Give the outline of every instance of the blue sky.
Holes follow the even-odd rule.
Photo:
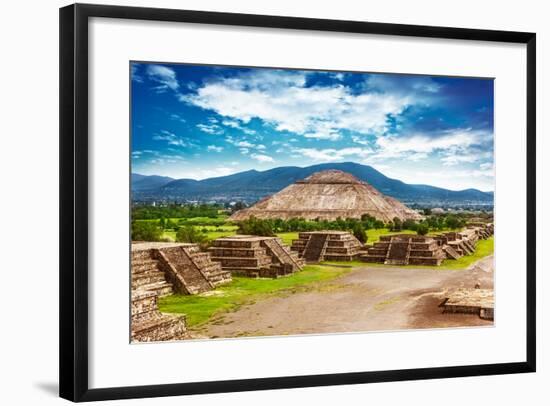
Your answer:
[[[307,166],[319,163],[352,161],[373,166],[386,175],[410,183],[421,183],[457,190],[473,187],[485,191],[494,189],[493,152],[493,79],[483,79],[391,74],[354,73],[260,68],[242,68],[159,63],[133,63],[131,67],[132,105],[132,171],[136,173],[198,179],[225,175],[250,169],[263,170],[281,166]]]

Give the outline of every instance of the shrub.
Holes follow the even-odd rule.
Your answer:
[[[133,221],[131,225],[131,237],[132,241],[160,241],[162,237],[162,230],[160,226],[155,222],[149,221]]]
[[[363,244],[367,242],[367,238],[368,238],[364,228],[361,223],[356,223],[353,228],[353,235]]]
[[[408,219],[404,221],[402,225],[403,229],[406,229],[415,231],[417,225],[415,221],[410,219]]]
[[[421,223],[419,224],[417,224],[416,229],[417,234],[420,235],[424,236],[425,235],[429,232],[429,227],[427,224]]]
[[[238,230],[239,234],[255,235],[260,236],[273,236],[275,235],[271,221],[267,220],[258,219],[253,216],[248,219],[238,223]]]

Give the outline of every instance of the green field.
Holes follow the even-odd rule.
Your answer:
[[[228,215],[224,213],[220,213],[216,218],[208,217],[176,218],[165,219],[172,222],[178,226],[190,225],[205,233],[208,241],[212,241],[218,238],[237,234],[238,227],[233,223],[227,221]],[[408,234],[415,234],[415,231],[409,230],[395,231],[391,231],[387,228],[373,229],[366,230],[368,239],[367,243],[374,243],[379,241],[381,235]],[[281,238],[285,244],[290,246],[293,240],[298,239],[298,232],[281,232],[276,235]],[[172,241],[176,241],[176,231],[173,229],[165,229],[161,238]],[[158,219],[148,219],[146,220],[135,220],[138,222],[158,222]],[[448,231],[454,231],[449,229],[444,229],[429,234],[438,233]]]
[[[260,279],[241,277],[234,277],[231,283],[219,287],[214,291],[196,295],[175,295],[159,298],[159,308],[161,312],[186,314],[188,327],[196,327],[220,313],[235,310],[245,304],[250,304],[267,296],[276,294],[280,295],[293,293],[309,289],[321,288],[321,282],[329,281],[351,271],[351,268],[345,268],[314,265],[308,265],[301,271],[294,274],[276,279]]]

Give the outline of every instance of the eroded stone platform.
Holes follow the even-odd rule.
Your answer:
[[[451,292],[443,304],[444,312],[453,313],[459,313],[478,314],[482,319],[494,320],[494,289],[461,288]]]

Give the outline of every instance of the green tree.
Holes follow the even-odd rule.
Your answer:
[[[402,220],[399,218],[398,217],[394,217],[393,220],[393,230],[396,231],[401,231],[403,227]]]
[[[449,215],[446,219],[446,221],[445,222],[448,228],[455,229],[460,228],[462,225],[462,221],[458,217],[451,215]]]
[[[419,223],[416,227],[416,231],[418,235],[422,235],[422,236],[426,235],[429,231],[429,227],[427,224],[423,223]]]
[[[159,225],[152,221],[132,221],[131,228],[131,235],[132,241],[160,241],[162,237],[162,230]]]
[[[408,219],[404,221],[402,225],[403,229],[416,231],[416,225],[417,225],[415,221],[411,219]]]
[[[262,236],[274,236],[273,225],[271,221],[259,219],[252,216],[248,219],[238,223],[238,232],[241,234],[253,235]],[[297,222],[300,222],[299,218]]]
[[[366,232],[362,224],[360,223],[356,223],[353,228],[352,230],[355,237],[356,238],[363,244],[367,242],[368,237]]]
[[[191,243],[202,244],[207,241],[207,236],[203,233],[198,230],[194,227],[190,225],[187,225],[182,227],[177,231],[176,236],[176,241],[180,242]]]

